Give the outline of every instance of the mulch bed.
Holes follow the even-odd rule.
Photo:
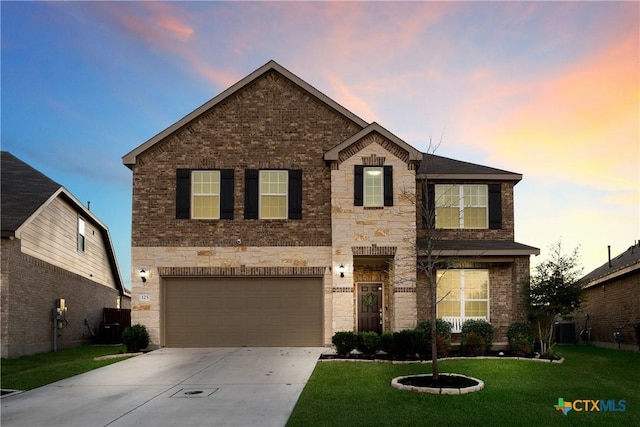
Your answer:
[[[436,381],[431,375],[419,376],[412,376],[398,380],[398,382],[404,385],[419,387],[444,388],[464,388],[478,385],[478,381],[466,377],[443,374],[440,374],[438,379]]]

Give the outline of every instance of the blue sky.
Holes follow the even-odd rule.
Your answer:
[[[640,2],[71,2],[1,2],[1,146],[66,187],[82,202],[91,201],[91,210],[109,227],[125,283],[130,287],[131,172],[122,164],[121,157],[271,59],[276,61],[363,119],[377,122],[420,150],[427,150],[430,138],[441,143],[436,154],[522,173],[525,179],[516,186],[516,241],[541,248],[543,259],[549,246],[561,238],[568,251],[579,244],[585,273],[606,262],[607,244],[617,255],[640,237]]]

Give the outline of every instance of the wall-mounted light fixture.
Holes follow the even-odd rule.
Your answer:
[[[346,270],[346,269],[343,264],[341,264],[338,269],[341,278],[344,278],[344,274]]]
[[[141,269],[139,273],[141,279],[143,283],[147,281],[148,272],[143,269]]]

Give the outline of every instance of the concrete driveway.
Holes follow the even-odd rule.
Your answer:
[[[80,426],[182,426],[281,426],[285,425],[319,357],[327,348],[244,348],[161,349],[83,374],[23,393],[2,398],[1,423],[3,427],[21,426]]]

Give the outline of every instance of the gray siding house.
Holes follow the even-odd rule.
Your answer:
[[[57,330],[56,345],[60,348],[91,342],[91,331],[97,334],[104,308],[130,308],[130,296],[125,292],[107,227],[66,189],[8,152],[1,151],[1,277],[1,357],[14,357],[52,350],[54,345],[52,310],[59,299],[64,299],[67,310],[61,329]]]

